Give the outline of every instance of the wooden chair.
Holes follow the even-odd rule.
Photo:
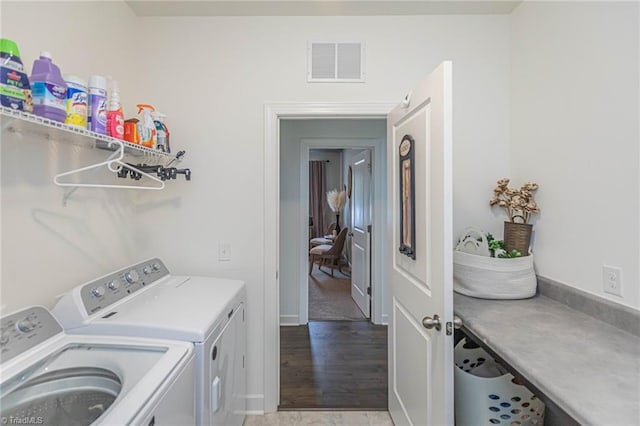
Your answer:
[[[331,245],[334,243],[332,239],[329,239],[324,237],[316,237],[311,239],[310,242],[310,247],[312,248],[316,246],[323,245]],[[330,236],[336,228],[337,226],[336,222],[332,222],[329,226],[327,232],[328,233],[324,235]]]
[[[309,269],[309,275],[311,275],[314,263],[318,262],[318,269],[323,272],[321,267],[326,266],[331,268],[331,274],[333,277],[333,271],[336,267],[341,272],[340,260],[342,259],[342,253],[348,232],[348,228],[344,227],[337,236],[333,244],[334,245],[319,245],[312,248],[309,253],[310,258]]]

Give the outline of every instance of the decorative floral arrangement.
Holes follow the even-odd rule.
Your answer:
[[[346,201],[346,191],[342,190],[343,191],[338,191],[337,189],[333,189],[327,192],[327,201],[331,209],[335,213],[340,213],[343,209],[345,205]]]
[[[497,186],[494,190],[494,198],[490,200],[490,206],[496,205],[505,209],[507,213],[510,222],[527,224],[533,214],[538,213],[540,210],[533,198],[533,192],[538,189],[538,184],[533,182],[527,182],[523,184],[519,190],[507,187],[511,179],[504,178],[497,181]]]

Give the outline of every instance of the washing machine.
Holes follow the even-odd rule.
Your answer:
[[[195,425],[195,379],[193,346],[185,342],[100,336],[68,335],[47,309],[37,306],[24,309],[1,319],[0,382],[0,416],[2,424],[30,424],[75,426],[90,425]]]
[[[196,370],[196,423],[203,426],[242,426],[246,410],[246,373],[245,362],[246,340],[245,306],[246,294],[244,282],[237,280],[196,276],[173,276],[160,259],[154,258],[110,273],[75,288],[60,299],[53,312],[68,333],[84,333],[119,336],[138,336],[177,340],[194,343]]]

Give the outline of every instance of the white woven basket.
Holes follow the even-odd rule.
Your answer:
[[[532,297],[536,294],[537,281],[534,270],[532,255],[516,258],[495,258],[470,254],[459,251],[454,251],[453,262],[453,279],[454,291],[469,296],[488,299],[522,299]]]

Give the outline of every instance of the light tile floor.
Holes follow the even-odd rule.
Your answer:
[[[388,412],[384,411],[282,411],[258,416],[247,416],[243,426],[323,426],[327,425],[336,426],[392,426],[394,425]]]

